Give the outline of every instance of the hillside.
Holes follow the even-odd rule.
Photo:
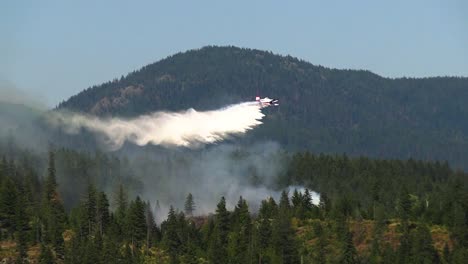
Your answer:
[[[162,198],[183,191],[179,188],[166,188],[165,192],[147,181],[142,183],[138,196],[131,195],[132,183],[126,180],[139,165],[102,153],[79,152],[63,148],[44,153],[17,149],[12,153],[0,140],[0,184],[0,263],[248,263],[465,263],[468,256],[467,199],[467,174],[452,171],[446,164],[408,161],[372,160],[362,158],[350,159],[344,156],[313,155],[309,153],[296,153],[288,165],[288,173],[277,180],[317,186],[321,191],[318,205],[314,204],[309,189],[288,191],[284,188],[279,197],[263,196],[262,188],[254,189],[259,193],[260,207],[256,209],[254,201],[249,202],[242,196],[233,200],[215,194],[213,190],[206,191],[215,205],[208,214],[201,211],[208,201],[195,192],[187,194],[186,199],[171,198],[168,211],[162,210],[166,204],[154,196]],[[151,176],[164,186],[165,176],[152,169]],[[187,166],[183,159],[169,158],[166,163],[177,161],[178,168]],[[240,163],[242,153],[230,157]],[[197,187],[185,181],[194,192]],[[209,189],[219,189],[221,185],[215,184]],[[330,184],[330,193],[322,183]],[[150,190],[151,196],[144,192],[143,188]],[[148,162],[155,168],[161,165]],[[134,180],[139,179],[138,175],[133,175]],[[173,205],[182,204],[182,209]]]
[[[273,140],[290,149],[307,149],[313,152],[338,153],[376,157],[431,159],[447,160],[456,167],[468,168],[468,163],[465,158],[468,154],[468,122],[464,122],[468,114],[468,78],[442,77],[417,79],[409,78],[394,79],[384,78],[368,71],[328,69],[288,56],[279,56],[270,52],[232,47],[206,47],[172,55],[158,62],[146,66],[119,79],[89,88],[60,104],[57,108],[66,108],[101,115],[113,115],[132,116],[158,110],[180,110],[192,107],[198,110],[211,109],[246,100],[252,100],[256,94],[280,98],[280,107],[266,110],[267,116],[264,125],[250,133],[246,140]]]

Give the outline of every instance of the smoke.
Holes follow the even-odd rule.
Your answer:
[[[288,188],[288,192],[290,196],[291,197],[294,190],[296,190],[303,195],[305,194],[306,188],[303,186],[293,185],[295,186],[289,186]],[[320,194],[316,192],[309,190],[311,196],[311,200],[312,204],[317,205],[319,205],[320,201]]]
[[[0,77],[0,103],[6,103],[14,105],[20,105],[39,111],[44,111],[47,109],[45,101],[42,97],[35,94],[31,96],[31,91],[27,92],[17,87],[15,84],[8,80],[4,79]]]
[[[161,222],[166,216],[171,205],[180,210],[184,208],[184,201],[189,192],[193,195],[197,207],[195,213],[199,215],[204,215],[214,212],[217,204],[222,196],[226,197],[227,207],[232,210],[241,196],[246,199],[252,212],[256,212],[262,200],[271,197],[279,199],[281,190],[278,185],[278,177],[284,174],[287,167],[287,156],[278,144],[270,142],[263,142],[248,146],[243,146],[226,144],[214,145],[201,149],[194,147],[221,141],[235,135],[241,135],[261,124],[264,116],[257,102],[245,102],[210,111],[197,111],[193,109],[175,113],[167,112],[156,112],[131,119],[117,118],[102,118],[76,113],[57,111],[51,113],[48,119],[52,125],[63,128],[66,133],[77,134],[83,129],[97,133],[108,148],[113,150],[122,149],[118,152],[130,158],[130,166],[135,179],[142,183],[142,189],[136,190],[132,196],[139,195],[153,205],[157,221]],[[127,153],[126,148],[120,148],[128,141],[139,146],[152,145],[161,145],[168,148],[141,148],[132,153]],[[170,148],[174,146],[188,147],[188,149]]]
[[[76,134],[80,137],[83,129],[94,133],[110,150],[121,149],[111,154],[120,156],[123,160],[128,157],[128,163],[124,161],[125,166],[115,165],[104,170],[106,162],[98,166],[86,169],[85,173],[97,181],[98,187],[112,196],[114,189],[123,178],[132,198],[138,195],[150,202],[156,213],[156,218],[159,223],[166,218],[168,210],[171,205],[180,210],[184,209],[184,201],[188,193],[192,193],[196,206],[195,215],[206,215],[214,212],[221,197],[225,196],[228,209],[232,210],[241,196],[248,201],[250,212],[256,212],[262,200],[272,196],[278,202],[283,185],[278,183],[278,179],[285,175],[288,165],[288,154],[275,142],[258,142],[252,145],[221,144],[209,145],[236,135],[241,135],[261,124],[264,115],[256,102],[246,102],[211,111],[196,111],[192,109],[176,113],[164,112],[156,112],[131,119],[119,118],[100,118],[83,114],[61,111],[52,111],[45,114],[48,123],[70,134]],[[37,138],[41,127],[34,124],[33,120],[43,115],[38,114],[31,118],[26,118],[23,125],[17,127],[12,133],[22,142],[33,141],[61,143],[54,133],[46,134],[42,140]],[[80,195],[80,191],[84,190],[87,182],[80,182],[80,177],[70,177],[70,171],[60,170],[67,167],[57,160],[59,187],[72,195]],[[125,142],[131,142],[137,145],[161,145],[166,147],[147,147],[143,148],[130,144],[122,148]],[[17,122],[23,119],[15,115],[8,119]],[[202,144],[210,144],[203,148],[193,148]],[[190,148],[171,148],[171,146],[182,146]],[[41,146],[42,152],[48,146]],[[0,124],[6,125],[0,118]],[[312,193],[313,198],[319,194]]]
[[[199,215],[205,215],[214,212],[217,204],[223,195],[226,199],[227,207],[232,210],[241,196],[248,201],[251,211],[256,211],[262,200],[270,196],[275,196],[278,191],[277,181],[279,176],[285,173],[287,166],[287,161],[282,150],[278,144],[271,142],[265,142],[247,146],[241,146],[230,144],[222,144],[199,150],[179,151],[175,149],[160,150],[156,153],[141,153],[130,158],[134,173],[139,180],[144,183],[144,188],[139,194],[154,205],[159,200],[160,209],[156,213],[156,217],[160,220],[166,217],[169,206],[184,210],[184,201],[188,193],[192,193],[197,207],[195,213]]]
[[[279,183],[280,178],[286,174],[289,162],[289,157],[279,144],[272,142],[259,142],[252,145],[246,146],[231,144],[222,144],[203,149],[187,150],[182,151],[175,149],[158,149],[157,153],[153,152],[142,152],[129,158],[135,177],[145,185],[137,194],[150,202],[155,208],[156,219],[160,222],[166,218],[168,210],[171,205],[178,209],[183,211],[185,199],[189,192],[193,195],[196,207],[195,215],[205,215],[215,212],[217,203],[223,195],[226,199],[226,205],[229,210],[233,210],[241,195],[247,201],[251,212],[257,212],[262,200],[272,197],[278,202],[284,185]],[[303,192],[305,187],[297,186],[291,186],[289,192],[291,196],[294,189]],[[318,194],[311,192],[314,203],[318,203]]]
[[[13,145],[31,149],[39,149],[45,147],[47,141],[46,136],[43,132],[42,128],[38,125],[38,119],[46,110],[46,104],[42,101],[40,96],[33,96],[20,89],[13,83],[0,77],[0,149],[5,148],[1,145],[9,145],[8,149],[10,149],[8,154],[14,156],[12,149]]]
[[[198,111],[191,109],[181,112],[156,112],[131,119],[115,118],[101,118],[75,113],[60,111],[52,112],[49,117],[49,122],[55,126],[62,127],[69,133],[76,134],[83,128],[101,135],[106,146],[113,150],[119,149],[127,141],[143,146],[147,144],[169,146],[197,147],[202,144],[207,144],[221,141],[231,136],[243,134],[261,124],[261,120],[264,116],[259,105],[255,102],[246,102],[211,111]]]

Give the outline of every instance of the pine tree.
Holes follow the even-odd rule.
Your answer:
[[[92,250],[90,250],[88,251],[88,255],[92,255],[91,258],[92,259],[93,259],[92,263],[106,263],[106,261],[107,260],[103,259],[103,237],[102,237],[100,232],[96,232],[96,233],[90,244],[92,246]]]
[[[256,237],[256,242],[258,249],[257,248],[258,253],[259,263],[262,263],[265,255],[267,254],[267,251],[270,246],[272,233],[272,229],[271,222],[277,214],[277,207],[274,199],[270,197],[268,200],[263,200],[260,207],[257,221],[258,223],[258,229]]]
[[[411,263],[439,263],[440,261],[438,254],[433,245],[431,234],[427,226],[423,224],[418,226],[412,235]]]
[[[131,264],[135,263],[133,255],[134,255],[130,247],[126,242],[124,245],[123,255],[121,263],[126,264]]]
[[[251,238],[251,220],[247,203],[241,196],[232,215],[232,231],[230,236],[229,247],[230,263],[238,263],[240,264],[249,262],[249,258],[248,258],[251,254],[250,250]]]
[[[179,250],[181,245],[181,241],[178,232],[178,222],[176,214],[174,209],[171,205],[168,215],[167,219],[162,225],[163,239],[163,243],[167,249],[171,259],[171,263],[176,263]]]
[[[335,225],[334,227],[337,238],[343,243],[345,243],[347,238],[346,237],[346,236],[348,232],[348,220],[342,210],[335,210],[335,217],[334,215],[335,221]]]
[[[25,263],[27,256],[27,251],[28,247],[27,242],[28,222],[28,217],[25,210],[25,197],[21,195],[18,199],[16,207],[16,213],[15,217],[16,223],[15,225],[17,233],[16,240],[17,238],[17,245],[18,257],[16,263]]]
[[[288,195],[288,192],[285,190],[283,190],[281,194],[279,205],[279,211],[280,209],[281,213],[284,213],[288,215],[290,214],[291,206],[290,208],[290,203]]]
[[[96,212],[97,214],[96,206],[97,208],[97,197],[96,190],[93,184],[89,183],[88,185],[87,196],[84,206],[85,206],[86,219],[87,225],[86,223],[87,229],[87,234],[92,235],[94,235],[94,233],[97,217]]]
[[[398,208],[401,221],[402,235],[400,239],[400,244],[397,251],[398,259],[398,263],[407,263],[410,261],[411,247],[410,235],[409,226],[409,218],[411,207],[411,203],[407,189],[404,186],[399,198]]]
[[[145,209],[146,227],[147,227],[146,234],[146,245],[148,249],[151,248],[156,239],[157,226],[156,225],[154,216],[151,207],[149,200],[145,205]]]
[[[49,151],[49,163],[47,171],[48,171],[44,186],[44,193],[42,205],[42,217],[45,227],[43,237],[43,241],[52,243],[54,247],[56,254],[59,259],[62,259],[64,254],[64,243],[62,235],[67,220],[63,205],[57,189],[55,162],[54,151]]]
[[[119,263],[119,261],[122,257],[120,251],[120,246],[115,239],[104,237],[103,244],[102,255],[102,259],[103,259],[102,263]]]
[[[348,231],[345,235],[345,239],[344,243],[342,243],[341,255],[340,259],[340,263],[347,264],[352,264],[359,263],[357,252],[355,247],[354,246],[353,241],[353,237],[352,233]]]
[[[199,263],[197,255],[195,243],[192,240],[188,242],[186,253],[183,255],[182,260],[181,262],[185,264],[197,264]]]
[[[39,264],[54,264],[55,262],[52,252],[50,248],[43,244],[41,244],[41,249],[39,257]]]
[[[207,242],[207,246],[208,246],[207,250],[207,254],[209,263],[216,264],[221,264],[228,263],[227,251],[226,246],[223,245],[223,241],[222,241],[220,233],[219,228],[215,225]]]
[[[294,207],[296,208],[302,205],[302,202],[303,198],[300,192],[296,189],[294,189],[293,194],[291,200]]]
[[[315,249],[315,253],[313,256],[314,263],[326,263],[326,238],[325,233],[321,224],[319,223],[318,222],[315,228],[315,233],[318,237],[317,243]]]
[[[47,168],[48,173],[45,181],[44,190],[45,200],[48,201],[53,201],[57,199],[57,185],[56,178],[55,159],[55,155],[53,151],[49,151],[49,157],[48,170]]]
[[[81,249],[81,245],[80,240],[77,236],[73,236],[68,243],[68,245],[65,252],[66,252],[65,256],[64,263],[68,264],[83,263]]]
[[[4,181],[3,185],[0,190],[0,219],[2,219],[2,227],[7,229],[9,237],[12,235],[15,228],[15,213],[18,195],[17,191],[16,186],[11,178],[7,177]]]
[[[319,207],[322,213],[322,218],[324,218],[327,216],[331,209],[331,204],[330,200],[328,196],[325,192],[324,192],[320,194],[320,196]]]
[[[306,188],[304,192],[302,204],[303,204],[305,210],[308,212],[313,208],[311,193],[310,193],[309,189]]]
[[[400,244],[397,250],[398,263],[411,263],[409,262],[410,260],[411,246],[410,237],[408,232],[404,232],[401,237],[400,240]]]
[[[185,205],[185,214],[188,216],[193,216],[193,213],[195,209],[195,205],[193,197],[191,193],[189,193],[186,198]]]
[[[272,218],[276,217],[276,216],[278,212],[278,206],[275,201],[272,197],[270,197],[266,200],[262,200],[260,209],[259,210],[259,215],[263,218],[271,220]]]
[[[106,231],[110,221],[109,202],[105,193],[101,191],[98,195],[96,207],[96,222],[99,233],[102,237]]]
[[[278,213],[274,222],[272,235],[274,248],[282,263],[294,263],[298,262],[298,247],[295,240],[294,235],[294,231],[291,225],[291,218],[289,200],[287,192],[283,191],[281,195]]]
[[[303,219],[305,215],[304,198],[302,194],[296,189],[295,188],[291,199],[293,206],[294,212],[294,216],[295,216],[300,219]]]
[[[463,247],[468,248],[468,219],[467,215],[468,211],[463,207],[462,203],[458,202],[454,202],[453,209],[453,217],[451,225],[452,225],[451,228],[454,235],[454,237],[459,245]]]
[[[227,248],[229,228],[229,213],[226,208],[226,202],[223,196],[217,206],[215,217],[215,226],[210,238],[208,252],[208,258],[211,263],[216,264],[222,264],[227,263]]]
[[[229,231],[229,213],[226,208],[226,202],[224,197],[223,196],[217,206],[215,218],[216,223],[216,227],[219,231],[220,239],[223,247],[227,244],[227,235]]]
[[[127,217],[127,227],[129,231],[128,234],[130,240],[133,248],[141,245],[141,242],[145,240],[146,236],[147,229],[146,224],[145,206],[138,195],[135,200],[130,204],[129,211]]]
[[[399,215],[403,224],[407,224],[408,219],[409,220],[411,209],[411,202],[409,194],[407,189],[405,188],[407,187],[403,187],[399,199]]]
[[[445,263],[451,263],[451,259],[450,256],[451,258],[450,250],[447,243],[445,243],[443,250],[443,259]]]
[[[116,209],[115,214],[117,222],[122,226],[123,226],[126,218],[126,215],[128,207],[128,199],[127,194],[122,184],[120,184],[115,194],[114,198],[116,206]]]

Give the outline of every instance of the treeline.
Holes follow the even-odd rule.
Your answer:
[[[55,147],[51,143],[49,148],[54,149],[55,154],[56,180],[59,185],[58,193],[59,191],[65,209],[69,210],[77,205],[88,188],[88,183],[92,182],[96,188],[106,192],[111,192],[118,188],[119,184],[125,185],[130,194],[138,193],[142,191],[142,182],[137,180],[137,176],[133,165],[126,156],[106,153],[99,150],[87,151],[79,151],[74,149],[62,147]],[[15,136],[11,135],[7,137],[0,137],[0,157],[6,158],[7,163],[15,164],[22,170],[32,171],[36,176],[37,180],[45,178],[43,173],[47,170],[48,164],[48,159],[47,152],[42,151],[37,148],[24,148],[20,141]]]
[[[77,206],[67,214],[64,209],[62,200],[58,192],[54,152],[50,152],[46,178],[44,182],[39,181],[37,174],[32,170],[18,166],[14,162],[3,159],[0,165],[1,194],[0,199],[1,241],[16,241],[16,263],[26,263],[32,261],[28,256],[27,252],[30,247],[40,245],[39,263],[198,263],[245,263],[249,260],[265,258],[285,259],[289,262],[297,258],[297,248],[294,242],[294,232],[291,226],[291,219],[289,199],[285,191],[278,207],[273,199],[263,202],[257,222],[250,213],[246,201],[241,198],[233,212],[227,210],[224,198],[219,201],[215,214],[202,219],[202,223],[197,225],[192,215],[196,206],[191,193],[187,198],[185,210],[189,217],[171,207],[167,219],[158,227],[156,223],[150,203],[142,201],[139,196],[130,201],[122,184],[114,197],[115,210],[111,212],[109,199],[105,193],[97,190],[91,182],[85,195]],[[308,205],[312,206],[309,194]],[[275,243],[269,243],[273,236]],[[254,224],[260,223],[259,230]]]
[[[19,154],[13,159],[7,156],[0,161],[0,223],[2,250],[2,258],[20,263],[178,263],[464,263],[468,257],[468,198],[466,174],[452,171],[448,164],[435,162],[378,160],[298,153],[291,158],[288,174],[279,179],[285,184],[295,183],[314,188],[321,193],[320,204],[313,205],[310,191],[288,193],[283,191],[278,201],[266,196],[257,212],[250,211],[247,201],[241,197],[232,211],[227,209],[225,199],[221,196],[213,215],[197,216],[197,198],[188,193],[183,211],[171,207],[166,219],[159,226],[155,220],[154,209],[157,205],[129,195],[125,183],[114,191],[105,193],[90,179],[86,188],[69,211],[65,209],[56,179],[57,169],[56,161],[65,150],[49,152],[44,178]],[[4,250],[10,241],[16,242],[10,251]],[[71,157],[70,164],[80,164]]]
[[[468,206],[468,175],[461,171],[453,171],[446,162],[428,162],[413,160],[378,160],[362,157],[350,158],[345,155],[315,155],[308,152],[294,154],[291,159],[288,173],[283,179],[285,185],[294,184],[299,184],[312,187],[324,196],[331,198],[337,203],[342,203],[346,212],[355,218],[374,219],[377,211],[385,212],[387,218],[394,218],[399,216],[398,202],[409,193],[411,203],[409,215],[411,220],[450,226],[459,213],[466,214]]]

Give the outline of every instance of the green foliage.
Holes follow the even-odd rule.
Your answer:
[[[315,233],[317,237],[318,235],[317,245],[313,254],[312,259],[315,263],[326,263],[326,257],[327,253],[326,249],[327,243],[324,230],[323,231],[322,224],[318,223],[315,228]]]
[[[95,188],[91,183],[88,187],[87,198],[84,204],[84,211],[85,213],[87,234],[93,234],[94,236],[95,231],[97,216],[96,214],[97,212],[96,208],[97,204],[97,196]]]
[[[163,243],[168,251],[171,258],[171,262],[175,263],[177,259],[177,255],[179,248],[181,244],[180,238],[178,232],[178,220],[174,209],[171,205],[167,219],[164,224],[162,229],[163,235]]]
[[[130,204],[128,211],[127,218],[127,227],[128,233],[127,235],[133,247],[141,245],[146,239],[147,228],[146,224],[145,207],[144,203],[141,200],[139,196]]]
[[[267,115],[262,126],[251,132],[248,140],[268,139],[278,142],[290,149],[301,150],[310,149],[320,153],[347,153],[351,155],[405,159],[410,158],[448,160],[456,166],[467,168],[468,164],[464,157],[468,156],[468,122],[460,122],[459,117],[468,116],[468,94],[466,90],[468,79],[459,77],[411,78],[390,79],[362,70],[336,70],[314,65],[290,56],[281,56],[264,51],[231,47],[218,47],[210,46],[174,55],[130,73],[125,77],[88,88],[59,105],[59,107],[101,115],[132,116],[160,110],[177,111],[192,108],[199,110],[213,109],[241,101],[252,100],[256,94],[278,98],[281,105],[277,108],[264,109]]]
[[[217,205],[216,213],[215,216],[214,229],[211,235],[208,247],[208,260],[213,263],[226,263],[228,259],[227,256],[227,251],[228,237],[230,221],[229,217],[229,213],[226,208],[226,202],[223,196]]]
[[[65,167],[56,167],[56,161],[65,151],[50,153],[46,178],[40,182],[29,160],[18,151],[15,159],[0,161],[0,222],[1,242],[16,241],[11,251],[17,263],[23,263],[31,257],[25,254],[40,243],[39,259],[30,260],[45,263],[254,263],[391,263],[464,263],[467,255],[467,188],[466,173],[454,171],[437,162],[375,160],[299,153],[291,156],[288,172],[279,181],[305,185],[321,192],[321,202],[317,207],[311,203],[311,194],[306,188],[304,192],[294,191],[290,196],[285,189],[277,203],[271,196],[262,201],[259,210],[251,213],[247,201],[241,196],[232,212],[226,208],[226,200],[223,196],[217,205],[215,215],[187,217],[172,207],[166,219],[158,228],[149,202],[143,202],[140,197],[129,198],[123,184],[117,186],[111,203],[102,191],[88,177],[88,187],[84,190],[79,202],[68,213],[62,206],[60,187],[55,176]],[[79,164],[72,159],[79,156],[70,155],[70,164]],[[106,159],[101,154],[97,160]]]
[[[110,221],[109,202],[105,193],[101,191],[98,195],[96,209],[96,220],[97,230],[101,236],[105,233],[109,225]]]
[[[193,213],[196,207],[195,208],[195,204],[193,196],[191,193],[189,193],[186,198],[185,205],[184,204],[185,214],[188,216],[193,216]]]
[[[128,200],[127,194],[122,184],[120,184],[118,188],[117,194],[115,196],[115,202],[116,206],[115,217],[117,222],[122,230],[125,231],[127,214],[128,204]]]
[[[420,225],[413,231],[412,238],[411,258],[410,263],[439,263],[440,261],[438,254],[434,247],[430,232],[426,225]]]
[[[251,218],[246,200],[245,201],[241,196],[232,214],[231,227],[231,231],[229,236],[228,247],[228,255],[231,263],[241,264],[249,262],[249,258],[252,254],[251,250],[252,228]]]
[[[359,261],[356,250],[353,243],[353,238],[352,234],[348,231],[346,231],[344,237],[344,241],[342,241],[342,246],[340,258],[340,263],[352,264],[359,263]]]
[[[15,229],[15,207],[17,203],[17,196],[18,196],[17,192],[16,187],[11,177],[7,177],[2,183],[0,195],[0,217],[2,220],[1,227],[6,229],[9,236],[12,234]]]
[[[28,238],[27,233],[29,229],[28,220],[28,216],[25,210],[26,208],[25,197],[23,196],[18,197],[18,198],[15,210],[16,210],[15,215],[15,219],[16,239],[18,255],[16,263],[26,263],[28,244]]]
[[[62,234],[67,223],[67,219],[61,199],[57,189],[58,187],[56,180],[55,155],[53,151],[49,151],[49,164],[47,170],[47,176],[45,180],[42,204],[41,203],[42,211],[42,216],[41,216],[44,227],[42,238],[44,242],[52,244],[59,259],[63,258],[64,250],[64,242]]]
[[[272,233],[273,247],[275,250],[275,254],[282,263],[297,263],[298,257],[298,246],[297,246],[294,234],[294,230],[291,225],[291,209],[287,192],[283,191],[281,195],[279,204],[278,213],[273,223]]]
[[[305,183],[321,194],[321,198],[319,206],[321,217],[335,217],[337,213],[355,217],[359,216],[368,219],[374,219],[379,215],[386,218],[401,217],[406,220],[423,220],[438,224],[451,224],[455,218],[454,214],[463,214],[464,210],[453,210],[453,208],[462,202],[453,197],[463,197],[463,192],[467,191],[467,179],[466,174],[451,170],[446,163],[409,160],[375,160],[363,157],[355,158],[350,158],[345,155],[316,155],[308,152],[292,154],[288,171],[281,181],[285,181],[289,184],[300,184]],[[459,216],[462,220],[466,216]]]
[[[159,237],[160,237],[158,228],[155,222],[155,220],[150,203],[148,202],[147,201],[145,209],[146,225],[147,228],[146,233],[146,246],[147,248],[151,248],[157,241]]]
[[[39,264],[52,264],[56,263],[52,252],[50,248],[47,246],[43,244],[41,244],[41,249],[39,257]]]

